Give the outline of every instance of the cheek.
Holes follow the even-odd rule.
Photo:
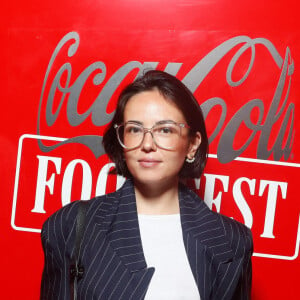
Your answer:
[[[181,168],[184,163],[187,156],[186,151],[182,151],[182,152],[176,154],[178,155],[174,156],[173,162],[177,165],[179,169]]]
[[[123,155],[125,159],[126,160],[131,158],[135,156],[134,153],[136,151],[132,150],[128,151],[124,150]]]
[[[133,163],[137,156],[136,152],[133,150],[129,151],[124,151],[124,159],[126,164],[129,169],[133,164]]]
[[[182,143],[178,148],[177,152],[178,156],[181,156],[186,157],[188,153],[191,146],[190,147],[190,143],[186,142],[187,143]]]
[[[181,146],[183,147],[178,148],[176,152],[170,153],[168,153],[167,157],[166,155],[166,159],[173,165],[171,166],[175,166],[175,165],[180,169],[184,163],[185,160],[187,156],[188,151],[188,147],[185,145]]]

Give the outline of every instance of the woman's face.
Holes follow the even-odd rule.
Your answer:
[[[150,132],[146,132],[142,144],[138,147],[131,150],[124,149],[124,154],[127,166],[135,181],[144,184],[159,183],[163,184],[168,183],[173,184],[178,181],[178,174],[187,156],[193,157],[201,141],[200,133],[197,133],[196,138],[190,138],[188,128],[181,128],[180,135],[176,140],[170,149],[164,149],[156,145]],[[181,111],[171,102],[167,100],[156,90],[142,92],[132,97],[126,104],[124,112],[124,123],[131,122],[141,124],[145,128],[151,128],[156,124],[166,121],[172,121],[178,123],[187,123]],[[130,129],[130,131],[136,131],[136,129]],[[165,129],[159,131],[165,133]]]

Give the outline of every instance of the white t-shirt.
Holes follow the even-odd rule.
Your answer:
[[[200,300],[199,292],[190,267],[184,246],[182,232],[181,223],[179,214],[167,215],[140,215],[139,213],[138,217],[143,249],[146,261],[148,267],[154,267],[155,271],[145,297],[146,300],[159,300],[163,299],[174,300]]]

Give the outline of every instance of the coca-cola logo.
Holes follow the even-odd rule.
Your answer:
[[[287,260],[295,260],[299,255],[300,232],[299,211],[297,207],[297,176],[300,164],[290,161],[294,139],[294,118],[295,110],[293,90],[290,83],[295,67],[288,47],[283,58],[271,42],[262,38],[251,39],[245,36],[234,37],[222,43],[198,60],[182,62],[159,62],[154,60],[149,62],[127,60],[123,59],[121,64],[109,56],[106,62],[96,61],[83,41],[80,49],[79,35],[75,32],[70,32],[58,43],[52,55],[45,74],[38,111],[37,135],[23,134],[19,141],[11,221],[12,227],[16,230],[39,232],[45,219],[61,207],[77,199],[88,199],[114,191],[122,185],[126,178],[109,174],[113,164],[104,153],[102,142],[103,134],[113,115],[118,94],[123,87],[148,68],[159,68],[180,78],[196,96],[203,110],[208,131],[211,151],[204,174],[188,183],[211,209],[242,222],[252,230],[256,256]]]
[[[204,80],[222,59],[231,51],[235,51],[227,67],[226,76],[226,82],[231,87],[236,87],[246,83],[248,76],[252,72],[255,61],[256,47],[264,47],[276,65],[279,75],[269,107],[263,100],[258,98],[245,101],[228,120],[227,115],[227,103],[220,97],[212,97],[201,103],[205,118],[209,117],[215,107],[221,108],[221,112],[216,119],[214,130],[210,133],[209,140],[211,144],[218,136],[217,154],[218,160],[222,163],[230,162],[243,153],[257,136],[256,158],[267,160],[272,154],[274,160],[288,160],[292,150],[294,135],[294,103],[288,101],[294,65],[289,48],[287,47],[283,58],[271,42],[264,38],[258,38],[252,39],[246,36],[237,36],[224,42],[211,51],[204,57],[186,74],[182,80],[192,92],[196,91]],[[47,68],[40,98],[37,127],[37,134],[42,135],[50,128],[56,125],[58,118],[63,113],[63,106],[66,106],[66,118],[68,125],[75,128],[81,125],[89,119],[95,127],[101,127],[106,125],[112,120],[113,112],[106,112],[111,98],[122,83],[127,80],[128,75],[135,71],[139,75],[147,69],[157,67],[158,61],[148,62],[131,61],[123,65],[108,79],[106,63],[100,61],[96,61],[85,68],[75,79],[72,72],[72,65],[68,60],[76,55],[80,42],[79,33],[71,32],[63,37],[54,50]],[[104,154],[101,135],[80,134],[67,139],[54,145],[46,145],[39,139],[39,147],[44,152],[48,152],[65,144],[76,143],[84,144],[92,151],[96,158]],[[92,81],[93,87],[99,87],[99,92],[91,105],[82,112],[77,111],[79,104],[84,100],[82,95],[87,81]],[[251,55],[248,65],[243,75],[238,80],[234,80],[232,75],[235,68],[242,56],[250,51]],[[234,147],[236,136],[241,126],[247,127],[247,137],[238,148]],[[171,62],[166,65],[165,71],[176,76],[183,63]],[[67,57],[55,74],[54,66],[59,55],[67,49]],[[254,121],[251,116],[254,110],[258,116]],[[270,142],[271,135],[276,137]],[[44,125],[41,120],[45,120]]]

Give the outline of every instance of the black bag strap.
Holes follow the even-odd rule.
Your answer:
[[[78,210],[76,220],[76,232],[74,249],[74,253],[71,266],[70,267],[70,288],[71,300],[76,300],[77,298],[77,284],[78,280],[82,278],[84,272],[84,268],[80,263],[80,252],[81,244],[85,228],[85,222],[87,207],[88,209],[87,201],[79,201],[78,208]]]

